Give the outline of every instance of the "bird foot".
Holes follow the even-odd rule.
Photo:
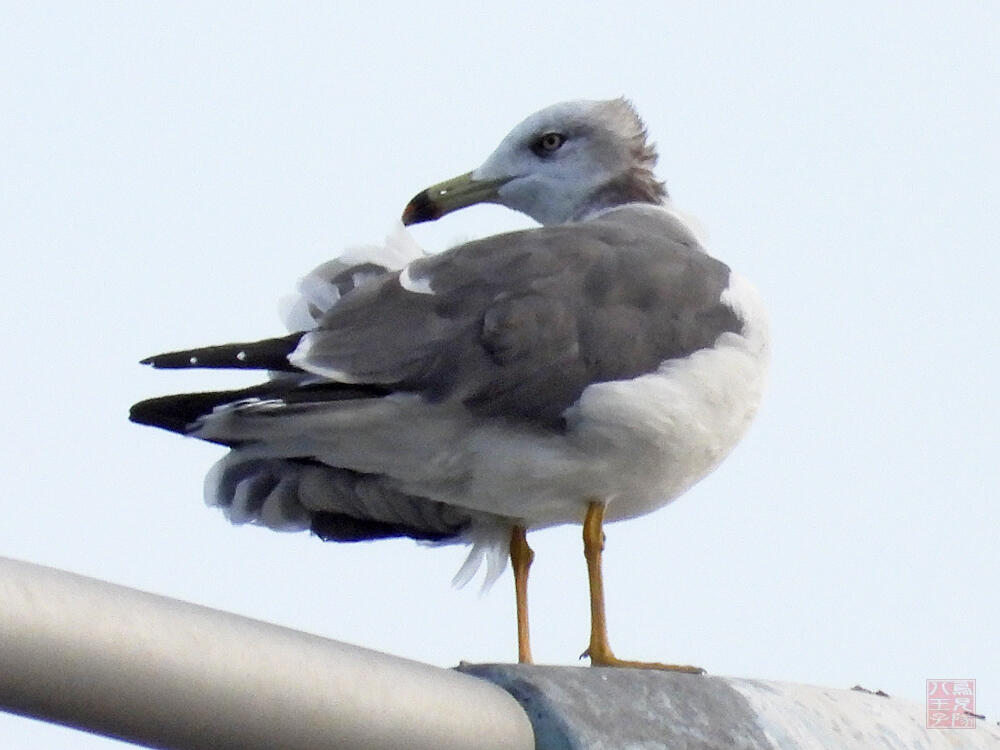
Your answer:
[[[704,668],[687,665],[667,664],[656,662],[645,662],[620,659],[612,654],[608,653],[594,656],[588,648],[580,656],[581,660],[586,657],[590,658],[592,667],[609,667],[669,671],[693,674],[705,674]]]

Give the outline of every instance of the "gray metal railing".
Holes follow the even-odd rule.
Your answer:
[[[481,679],[238,616],[33,564],[0,558],[0,709],[150,746],[177,750],[279,748],[283,749],[356,748],[528,750],[535,747],[531,726],[523,710],[507,692]]]

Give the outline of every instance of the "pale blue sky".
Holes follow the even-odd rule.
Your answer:
[[[0,552],[445,666],[467,661],[509,661],[516,655],[510,573],[485,597],[448,585],[464,552],[423,549],[407,541],[336,547],[307,537],[232,527],[201,501],[201,480],[220,449],[127,423],[128,405],[151,394],[249,383],[237,374],[151,372],[136,361],[160,350],[279,334],[276,303],[301,274],[344,247],[381,239],[415,191],[475,167],[522,116],[560,99],[630,96],[661,149],[660,171],[678,205],[706,225],[711,251],[756,283],[771,308],[775,352],[770,390],[755,426],[728,462],[674,505],[643,519],[609,527],[606,560],[612,642],[621,656],[695,663],[714,673],[847,687],[858,683],[921,702],[926,678],[976,678],[981,710],[1000,719],[1000,656],[997,651],[1000,410],[996,396],[1000,134],[1000,7],[993,3],[838,3],[820,11],[795,2],[680,4],[659,1],[592,5],[512,2],[488,10],[468,3],[367,3],[355,10],[318,4],[5,4],[0,13],[0,231],[5,268],[0,275],[5,426]],[[539,662],[573,664],[588,635],[586,583],[577,527],[536,533],[531,597],[535,654]],[[530,223],[497,207],[478,207],[414,230],[428,248]],[[2,748],[105,748],[116,743],[0,714]]]

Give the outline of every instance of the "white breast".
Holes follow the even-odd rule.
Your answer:
[[[668,503],[712,471],[729,453],[744,434],[756,412],[764,391],[769,355],[769,340],[766,311],[755,289],[741,277],[733,274],[721,299],[735,311],[743,325],[742,333],[722,333],[711,348],[700,350],[683,359],[667,361],[656,372],[630,380],[596,384],[586,389],[572,415],[577,437],[584,449],[604,458],[620,489],[607,486],[608,520],[619,520],[647,513]]]

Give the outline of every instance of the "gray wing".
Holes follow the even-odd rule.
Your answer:
[[[729,268],[704,253],[687,230],[664,211],[628,207],[610,211],[590,221],[494,236],[412,263],[402,283],[396,272],[346,294],[302,340],[291,361],[305,370],[348,382],[375,384],[421,393],[430,401],[459,400],[477,414],[517,418],[545,424],[555,423],[591,383],[630,378],[656,370],[662,363],[711,346],[722,332],[741,330],[737,316],[720,298],[729,281]]]

